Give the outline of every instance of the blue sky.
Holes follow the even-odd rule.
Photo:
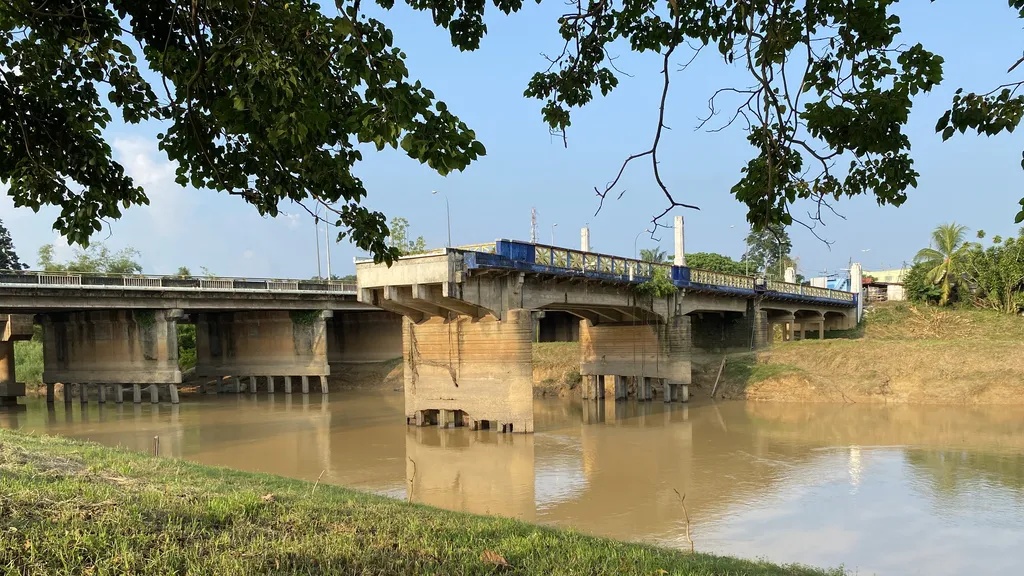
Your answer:
[[[635,163],[623,178],[624,198],[608,202],[599,215],[593,188],[611,180],[625,156],[649,147],[655,125],[660,82],[660,56],[619,51],[617,65],[630,74],[612,94],[575,113],[567,148],[549,134],[538,113],[541,103],[521,96],[531,74],[546,65],[540,54],[559,50],[556,17],[566,8],[558,1],[543,5],[527,4],[519,15],[490,17],[481,50],[465,54],[449,46],[447,31],[432,27],[428,15],[399,6],[384,17],[407,56],[411,75],[421,80],[474,130],[487,147],[488,155],[462,173],[441,177],[396,151],[370,152],[356,170],[370,192],[366,204],[391,216],[404,216],[432,247],[445,245],[446,221],[443,192],[450,202],[453,244],[469,244],[501,238],[529,239],[531,206],[538,210],[539,240],[549,243],[555,222],[555,244],[579,247],[579,229],[589,223],[593,251],[632,255],[636,237],[665,206],[647,163]],[[843,199],[836,207],[846,220],[831,216],[818,231],[834,244],[830,248],[796,225],[790,231],[803,275],[846,267],[850,259],[862,261],[866,268],[895,267],[912,258],[937,223],[953,220],[992,234],[1014,234],[1013,218],[1024,190],[1020,138],[1012,134],[989,138],[966,135],[942,143],[932,128],[957,87],[986,90],[1007,80],[1005,72],[1021,53],[1020,22],[1003,2],[905,0],[900,5],[905,43],[921,42],[945,57],[945,81],[939,89],[917,100],[909,128],[920,181],[904,207],[878,207],[872,198]],[[296,206],[282,205],[283,216],[267,220],[235,196],[178,187],[173,181],[173,166],[157,151],[154,136],[160,127],[113,125],[107,132],[118,159],[147,191],[152,205],[129,209],[122,219],[94,237],[116,249],[132,245],[140,251],[146,273],[171,273],[184,264],[197,273],[201,265],[218,274],[260,277],[307,277],[317,274],[315,237],[323,244],[323,229],[316,235],[311,217]],[[723,64],[715,51],[708,50],[685,72],[674,73],[666,123],[671,127],[660,148],[662,177],[680,200],[701,206],[701,212],[685,211],[687,252],[715,251],[737,258],[744,252],[745,208],[728,192],[752,153],[739,129],[713,134],[693,130],[710,94],[718,87],[736,84],[737,70]],[[57,209],[14,209],[8,196],[0,194],[0,217],[10,230],[21,259],[34,265],[37,248],[56,241],[59,255],[71,252],[51,228]],[[357,249],[345,243],[331,245],[332,272],[350,274]],[[640,233],[638,248],[650,248],[657,243]],[[671,233],[664,231],[660,246],[672,251]]]

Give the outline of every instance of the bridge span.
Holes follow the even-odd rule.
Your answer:
[[[34,324],[42,327],[44,369],[42,377],[52,403],[56,383],[64,383],[65,401],[71,401],[71,384],[77,384],[84,401],[86,386],[98,388],[100,401],[105,401],[108,390],[119,403],[130,387],[133,401],[142,402],[142,385],[148,385],[151,401],[160,400],[160,386],[169,400],[177,403],[177,386],[183,382],[178,363],[178,323],[190,323],[196,326],[196,377],[219,379],[232,376],[235,389],[255,392],[258,378],[272,392],[279,383],[290,394],[293,381],[306,394],[312,383],[325,393],[332,364],[389,360],[400,356],[400,318],[356,300],[356,284],[333,281],[59,273],[9,271],[0,273],[0,405],[11,405],[26,392],[14,373],[14,341],[32,338]]]
[[[694,269],[681,265],[654,264],[627,258],[516,241],[500,240],[490,244],[458,248],[402,258],[389,267],[369,261],[357,262],[358,301],[403,315],[402,341],[405,370],[406,415],[410,423],[493,428],[506,432],[532,432],[532,342],[538,320],[548,311],[566,312],[580,319],[581,365],[584,398],[604,398],[606,387],[617,400],[633,393],[639,400],[650,400],[653,388],[660,388],[665,401],[687,401],[693,351],[720,352],[755,349],[768,344],[774,325],[781,325],[786,338],[798,337],[811,325],[824,335],[825,330],[854,328],[857,321],[857,297],[854,293]]]

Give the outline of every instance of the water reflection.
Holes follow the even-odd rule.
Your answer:
[[[0,426],[52,432],[150,452],[153,436],[159,436],[162,454],[212,464],[346,485],[447,508],[519,518],[617,538],[685,546],[679,494],[684,495],[698,549],[776,560],[833,566],[843,564],[860,572],[957,574],[967,569],[989,573],[1015,567],[1024,546],[1024,408],[990,409],[721,403],[700,406],[662,403],[537,401],[534,409],[537,434],[529,436],[405,427],[401,394],[335,393],[327,400],[318,395],[231,395],[192,397],[179,406],[140,404],[32,404],[26,412],[0,415]]]

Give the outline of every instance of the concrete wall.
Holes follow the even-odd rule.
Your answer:
[[[196,373],[201,376],[317,376],[330,374],[327,353],[327,331],[324,316],[331,313],[319,313],[311,323],[293,321],[290,311],[246,311],[238,312],[196,314],[197,361]]]
[[[181,383],[178,360],[176,324],[181,315],[181,310],[136,311],[98,311],[49,314],[42,316],[44,368],[42,379],[44,383]]]
[[[751,349],[752,340],[757,338],[756,329],[752,322],[753,316],[743,313],[713,313],[703,312],[690,314],[691,322],[692,343],[693,347],[707,353],[732,352],[747,351]]]
[[[597,375],[640,376],[665,379],[672,384],[689,384],[691,380],[691,346],[690,317],[685,315],[672,316],[669,322],[655,324],[629,323],[592,325],[585,321],[580,323],[581,375]]]
[[[405,317],[403,325],[403,345],[405,364],[406,415],[416,419],[420,412],[438,410],[463,411],[465,421],[487,421],[492,428],[499,424],[511,424],[515,433],[533,432],[532,355],[532,318],[528,310],[509,310],[505,321],[489,316],[476,320],[465,317],[449,320],[436,317],[417,324]]]
[[[331,318],[326,320],[328,359],[331,364],[380,362],[402,357],[402,316],[386,311],[337,313]]]

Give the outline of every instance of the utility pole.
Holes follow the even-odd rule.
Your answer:
[[[331,269],[330,242],[331,243],[329,230],[330,224],[325,218],[325,233],[326,255],[326,259],[327,279],[328,281],[332,280]]]
[[[320,252],[319,247],[319,230],[318,226],[319,218],[318,214],[319,210],[319,204],[317,209],[314,213],[314,224],[315,240],[317,260],[317,276],[318,280],[322,279],[321,266]]]
[[[531,210],[531,228],[530,241],[533,245],[537,243],[537,212],[534,206]]]

